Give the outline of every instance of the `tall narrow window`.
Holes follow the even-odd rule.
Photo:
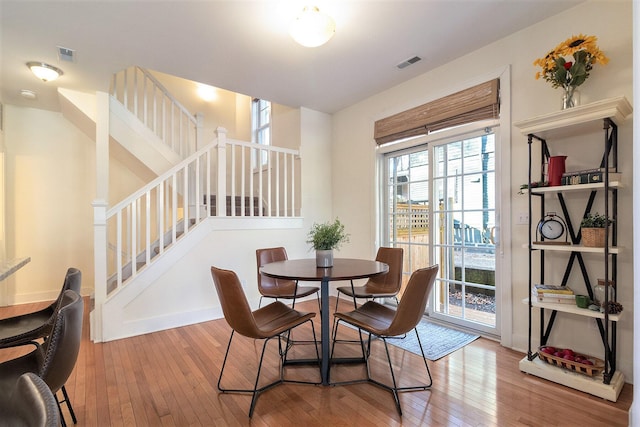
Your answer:
[[[271,102],[261,99],[254,98],[252,101],[252,138],[254,143],[264,145],[270,145],[271,133]],[[253,163],[254,167],[266,165],[268,160],[268,152],[265,150],[261,150],[260,160],[259,164],[255,152],[253,158]]]

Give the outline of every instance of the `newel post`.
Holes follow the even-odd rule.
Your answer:
[[[106,281],[107,275],[107,220],[106,222],[108,203],[104,200],[94,200],[92,204],[94,212],[94,296],[95,305],[92,314],[91,329],[90,333],[92,341],[97,342],[102,342],[102,304],[106,301],[107,293],[107,285]]]
[[[91,339],[95,342],[102,342],[102,304],[106,301],[107,293],[107,249],[108,245],[107,236],[108,181],[109,173],[109,146],[110,124],[109,116],[110,112],[109,103],[109,94],[102,92],[96,92],[96,199],[92,202],[94,219],[94,292],[95,304],[91,319]]]
[[[227,175],[226,168],[226,142],[227,130],[222,127],[218,127],[216,131],[218,143],[217,144],[217,180],[216,203],[216,216],[226,216],[226,179]]]

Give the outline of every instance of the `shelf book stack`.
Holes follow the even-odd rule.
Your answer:
[[[575,295],[572,289],[566,286],[535,284],[532,290],[532,295],[533,301],[549,303],[571,304],[575,305]]]
[[[592,169],[588,169],[563,173],[561,180],[561,185],[572,185],[596,183],[600,183],[604,182],[604,174],[606,174],[606,169],[602,168],[594,168]],[[621,174],[610,169],[609,176],[609,181],[617,181],[621,179]]]

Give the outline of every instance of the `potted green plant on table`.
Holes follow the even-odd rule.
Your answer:
[[[308,234],[308,238],[307,243],[310,243],[316,252],[317,267],[329,267],[333,266],[333,249],[339,249],[340,245],[349,241],[349,234],[346,233],[344,225],[336,218],[334,222],[328,222],[320,224],[314,223]]]
[[[601,215],[596,212],[595,214],[588,213],[582,220],[581,225],[582,241],[584,246],[591,247],[604,247],[606,243],[605,240],[605,227],[613,222],[613,220],[608,218],[604,215]]]

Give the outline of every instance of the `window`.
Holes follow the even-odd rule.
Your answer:
[[[252,142],[257,144],[266,145],[270,145],[271,133],[271,103],[265,100],[254,98],[252,101]],[[266,165],[268,161],[268,151],[264,150],[261,150],[260,161],[260,165]],[[258,167],[257,154],[254,150],[254,155],[252,156],[252,160],[254,167]]]

